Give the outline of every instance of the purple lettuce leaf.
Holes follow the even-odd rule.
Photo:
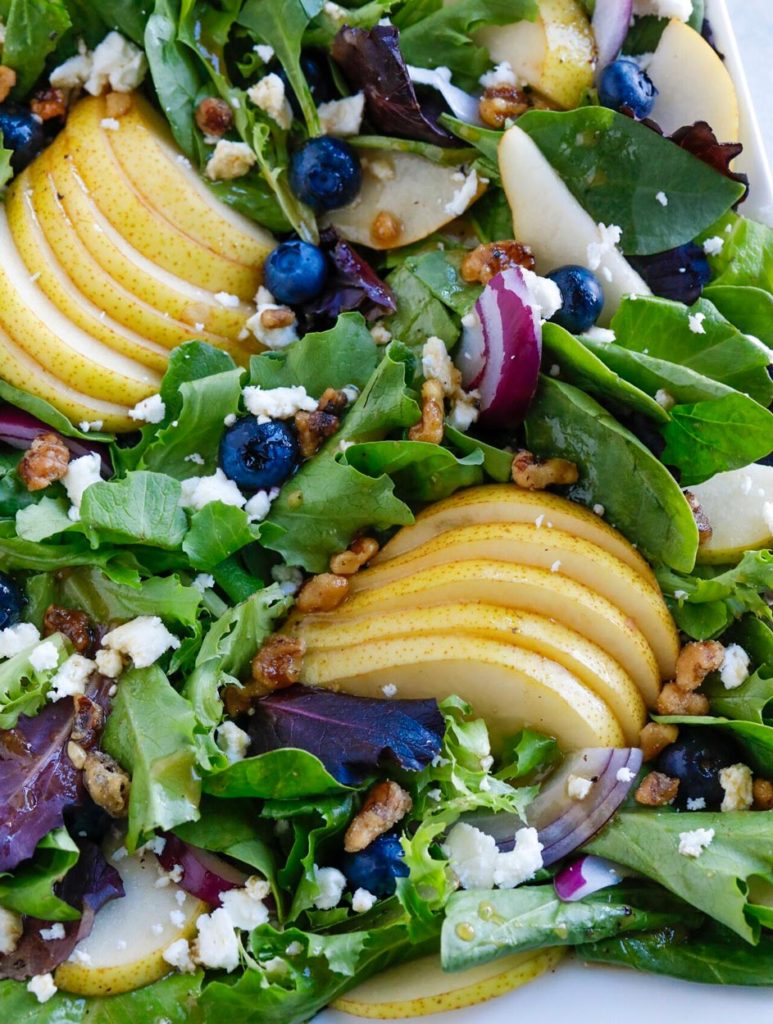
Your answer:
[[[691,242],[663,252],[647,256],[627,256],[628,260],[649,286],[655,295],[691,305],[700,297],[703,287],[709,282],[711,274],[709,264],[702,247]]]
[[[720,143],[710,125],[705,121],[699,121],[691,125],[680,128],[669,137],[672,141],[731,180],[743,184],[747,190],[735,206],[747,199],[749,188],[748,175],[731,170],[730,163],[743,152],[743,144],[735,142]]]
[[[394,313],[396,309],[396,302],[392,291],[378,276],[374,270],[352,245],[341,239],[333,228],[325,228],[321,234],[320,244],[327,254],[332,267],[325,291],[316,299],[305,306],[303,311],[307,330],[333,323],[341,313],[358,310],[369,320]]]
[[[430,763],[440,750],[444,733],[444,721],[435,700],[392,700],[357,697],[298,685],[275,693],[257,702],[249,727],[252,755],[289,747],[300,748],[316,756],[332,776],[344,785],[356,785],[381,764],[394,764],[407,771],[418,771]]]
[[[64,938],[44,940],[39,933],[41,929],[50,927],[50,922],[30,917],[25,919],[22,937],[14,952],[0,958],[0,979],[22,979],[51,971],[70,957],[76,945],[90,934],[96,913],[109,901],[124,896],[124,888],[119,873],[105,859],[97,845],[85,841],[81,846],[80,857],[75,865],[55,888],[56,894],[67,903],[81,910],[81,919],[63,923]]]
[[[420,102],[399,47],[399,32],[394,26],[376,26],[369,30],[344,26],[337,34],[332,44],[331,55],[342,71],[352,89],[364,92],[368,120],[381,134],[419,140],[445,147],[458,146],[458,140],[440,125],[438,119],[444,108],[436,93],[431,100]]]

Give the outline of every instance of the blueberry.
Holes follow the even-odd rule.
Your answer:
[[[552,316],[552,321],[574,334],[579,334],[589,329],[596,321],[604,305],[604,296],[602,286],[594,273],[584,267],[575,265],[568,265],[556,269],[546,276],[559,287],[563,302],[562,307]]]
[[[17,174],[26,167],[43,148],[46,142],[46,134],[42,123],[33,116],[30,111],[12,102],[0,104],[0,130],[3,135],[4,147],[14,151],[10,161],[13,169]]]
[[[0,630],[19,622],[24,601],[21,591],[14,581],[4,573],[0,572]]]
[[[681,727],[678,740],[666,748],[660,755],[654,765],[655,770],[679,780],[679,788],[675,804],[682,809],[686,808],[688,800],[705,800],[705,810],[718,810],[724,797],[724,791],[720,782],[720,770],[743,760],[741,751],[736,743],[730,736],[711,729],[696,727]]]
[[[318,213],[345,206],[354,200],[360,190],[362,177],[359,157],[351,145],[340,139],[329,136],[321,136],[310,139],[292,155],[290,166],[290,185],[295,195]]]
[[[647,118],[652,110],[658,91],[645,71],[633,59],[621,58],[607,65],[602,72],[599,83],[599,98],[601,105],[620,112],[624,107],[637,119]]]
[[[404,861],[404,852],[401,845],[398,833],[393,831],[381,835],[361,852],[344,854],[342,868],[351,889],[364,888],[378,897],[385,897],[393,894],[396,888],[396,877],[406,877],[410,872]]]
[[[317,297],[323,290],[328,273],[327,259],[321,249],[310,243],[299,240],[292,240],[281,244],[271,252],[266,262],[264,271],[266,286],[279,302],[289,305],[299,305]]]
[[[227,429],[221,441],[219,453],[220,465],[226,475],[240,487],[249,490],[265,490],[282,484],[290,475],[299,461],[298,443],[294,433],[288,425],[281,421],[269,421],[261,424],[254,417],[244,417]]]

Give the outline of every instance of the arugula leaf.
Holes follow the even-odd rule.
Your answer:
[[[233,554],[256,540],[259,535],[258,528],[251,526],[247,513],[242,509],[214,500],[192,515],[190,527],[183,541],[183,549],[194,568],[209,571]]]
[[[759,287],[713,284],[703,289],[703,298],[711,302],[725,318],[746,334],[757,338],[769,346],[773,346],[773,294]]]
[[[725,241],[720,253],[709,256],[709,262],[714,274],[713,285],[736,285],[759,288],[768,292],[773,291],[773,229],[765,225],[729,212],[726,217],[705,232],[706,236],[717,235]]]
[[[591,398],[572,386],[543,376],[537,395],[525,422],[529,448],[541,457],[560,456],[578,463],[581,481],[572,489],[571,496],[589,507],[599,502],[605,506],[607,520],[621,530],[650,560],[689,572],[694,564],[698,545],[697,528],[689,507],[677,483],[660,462],[632,435]]]
[[[426,502],[442,500],[461,488],[481,483],[483,479],[482,465],[485,460],[479,448],[460,458],[441,445],[406,440],[402,441],[380,441],[356,444],[346,450],[343,457],[345,463],[370,476],[377,477],[385,473],[393,479],[398,496],[406,502]]]
[[[196,723],[192,705],[176,692],[161,669],[153,666],[143,669],[133,669],[123,674],[103,738],[104,749],[119,762],[132,778],[127,837],[129,851],[136,849],[142,839],[158,829],[170,829],[186,821],[197,819],[201,784],[194,770],[196,762],[194,734]]]
[[[55,646],[57,653],[57,666],[52,669],[41,670],[34,668],[30,661],[30,655],[38,643],[0,663],[0,729],[11,729],[16,725],[20,715],[34,716],[44,705],[50,682],[58,666],[63,663],[69,653],[63,636],[57,633],[47,639]]]
[[[80,850],[64,828],[58,828],[44,836],[38,844],[32,862],[26,862],[11,875],[0,873],[0,906],[19,913],[48,921],[75,921],[81,916],[78,910],[58,897],[53,890],[78,860]]]
[[[633,883],[598,892],[580,901],[564,902],[557,895],[553,884],[526,886],[512,890],[460,892],[453,895],[446,908],[441,936],[442,969],[450,971],[469,969],[506,955],[557,946],[597,941],[633,931],[643,931],[676,924],[699,925],[702,917],[679,899],[670,898],[657,887]],[[471,941],[460,938],[456,929],[464,923],[471,923],[475,934]]]
[[[235,763],[224,770],[204,779],[204,791],[217,797],[255,797],[267,800],[294,800],[348,792],[348,788],[337,781],[326,769],[318,758],[304,750],[286,747],[270,751]]]
[[[22,98],[33,86],[43,70],[47,56],[55,50],[60,39],[71,25],[71,21],[66,4],[61,0],[11,0],[6,22],[6,28],[3,46],[3,63],[17,72],[15,93]]]
[[[598,222],[617,225],[622,229],[621,249],[628,255],[649,255],[671,249],[690,241],[720,218],[742,195],[745,187],[727,178],[686,151],[627,116],[603,107],[585,107],[565,112],[531,110],[518,119],[518,126],[531,137],[584,209]],[[668,208],[662,206],[655,198],[661,190],[669,196]]]
[[[422,347],[429,336],[440,337],[448,347],[453,346],[459,338],[460,328],[443,305],[432,293],[428,286],[416,276],[407,265],[403,264],[395,269],[385,280],[397,299],[397,311],[382,322],[394,338],[408,346]]]
[[[95,483],[85,490],[81,504],[81,522],[84,527],[98,530],[104,540],[116,543],[138,543],[172,550],[180,547],[187,529],[187,517],[180,506],[181,490],[179,482],[164,473],[136,471],[119,480]]]

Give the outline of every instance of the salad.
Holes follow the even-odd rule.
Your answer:
[[[698,0],[221,0],[0,0],[0,876],[0,1007],[4,1019],[35,1024],[305,1022],[329,1005],[355,1016],[387,1019],[471,1006],[549,972],[565,955],[700,983],[765,986],[773,979],[773,380],[773,229],[747,217],[737,98]]]

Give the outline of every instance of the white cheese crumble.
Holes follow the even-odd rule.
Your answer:
[[[365,106],[365,98],[363,93],[359,92],[354,95],[340,99],[320,104],[317,109],[322,130],[327,135],[342,137],[358,135],[361,129]]]
[[[693,7],[692,0],[633,0],[633,14],[638,17],[650,15],[661,18],[675,18],[682,21],[687,22],[692,14]]]
[[[735,689],[742,685],[749,676],[749,670],[750,658],[746,651],[738,644],[730,644],[725,649],[724,657],[720,672],[720,678],[726,690]]]
[[[143,51],[119,33],[114,31],[109,33],[93,51],[91,71],[84,85],[86,91],[93,95],[100,95],[109,87],[116,92],[131,92],[141,84],[146,74],[148,66]]]
[[[39,672],[50,670],[57,667],[59,660],[59,653],[55,645],[50,641],[44,641],[34,648],[29,655],[29,662],[33,669]]]
[[[397,686],[393,683],[384,684],[381,688],[381,691],[384,697],[389,698],[393,697],[397,694],[398,690]]]
[[[13,657],[40,639],[40,633],[32,623],[23,622],[6,628],[0,631],[0,659]]]
[[[582,801],[588,796],[593,786],[593,782],[589,779],[574,774],[570,774],[567,779],[566,788],[567,794],[572,800]]]
[[[749,810],[753,803],[753,783],[751,770],[746,764],[738,763],[721,770],[719,774],[720,783],[724,791],[724,796],[720,808],[722,812]]]
[[[257,159],[253,150],[246,143],[220,139],[206,164],[205,173],[210,180],[232,180],[245,176],[255,164]]]
[[[229,973],[238,967],[240,959],[240,946],[238,937],[228,911],[223,907],[219,907],[210,914],[200,916],[197,920],[198,936],[195,945],[195,960],[205,967],[224,970]]]
[[[164,403],[159,394],[154,394],[137,403],[129,413],[130,418],[136,421],[142,421],[153,424],[158,424],[163,420],[166,413],[166,408]]]
[[[246,408],[250,413],[258,418],[259,422],[266,422],[271,419],[288,419],[294,416],[298,411],[316,411],[318,401],[307,394],[305,387],[301,386],[279,387],[265,390],[257,386],[248,386],[243,389],[242,393]]]
[[[39,934],[44,941],[50,941],[63,939],[65,936],[65,932],[63,924],[59,922],[55,922],[50,928],[44,928],[39,930]]]
[[[300,589],[303,584],[304,577],[302,572],[299,568],[282,564],[273,567],[271,571],[271,575],[274,582],[278,583],[282,592],[288,596],[294,596]]]
[[[448,417],[448,422],[450,426],[463,433],[467,432],[472,424],[479,419],[479,410],[478,403],[480,396],[479,391],[464,392],[460,390],[453,402]]]
[[[674,397],[666,390],[661,388],[656,391],[655,398],[656,402],[664,409],[667,411],[671,409],[676,403]]]
[[[120,123],[117,119],[110,117],[105,117],[100,122],[100,126],[104,129],[108,130],[117,131],[120,129]]]
[[[663,207],[667,207],[669,201],[667,195],[663,191],[659,191],[655,197],[656,201]]]
[[[240,508],[244,507],[246,500],[235,483],[226,476],[222,469],[218,467],[213,475],[205,477],[192,477],[181,482],[181,493],[180,503],[183,507],[198,511],[212,502],[217,501]]]
[[[556,573],[560,571],[561,565],[561,561],[556,559],[551,565],[550,570],[552,573]]]
[[[265,64],[270,63],[275,54],[274,48],[272,46],[265,44],[256,44],[253,48],[254,51]]]
[[[616,340],[616,336],[614,330],[593,325],[584,332],[584,336],[591,340],[606,344],[612,343]]]
[[[519,268],[528,289],[530,303],[543,322],[550,319],[563,305],[563,301],[560,290],[554,281],[542,277],[526,268]]]
[[[83,495],[87,488],[101,480],[101,461],[99,455],[95,453],[90,453],[69,462],[68,468],[62,482],[72,506],[68,514],[70,518],[75,521],[80,518],[80,507]]]
[[[211,574],[203,573],[199,573],[192,582],[192,586],[199,590],[203,594],[206,590],[214,588],[215,580]]]
[[[350,17],[349,11],[331,0],[325,0],[323,7],[323,11],[325,15],[335,22],[342,24],[347,21]]]
[[[493,69],[483,74],[479,79],[479,83],[485,89],[505,85],[516,86],[517,80],[511,64],[507,61],[503,61],[495,66]]]
[[[686,809],[689,811],[701,811],[706,809],[706,800],[702,796],[697,798],[687,798],[686,803]]]
[[[28,982],[26,987],[28,992],[35,996],[38,1002],[42,1004],[46,1002],[54,996],[58,990],[53,980],[52,973],[48,973],[34,976]]]
[[[444,207],[445,212],[453,217],[461,216],[466,210],[472,202],[477,194],[478,188],[478,180],[476,172],[474,168],[466,177],[460,187],[449,202]]]
[[[534,828],[521,828],[515,834],[515,845],[512,851],[505,853],[499,853],[494,872],[494,886],[507,889],[513,888],[531,879],[543,865],[543,859],[541,854],[543,847],[538,838],[538,831]]]
[[[762,512],[765,523],[769,531],[773,534],[773,502],[764,502]]]
[[[719,236],[714,236],[705,240],[703,244],[703,249],[705,254],[711,256],[715,256],[720,253],[724,245],[724,239]]]
[[[216,731],[216,741],[219,748],[225,755],[230,764],[243,760],[246,756],[250,743],[250,736],[232,721],[225,721]]]
[[[50,86],[66,91],[82,88],[90,75],[93,64],[92,54],[87,50],[85,43],[81,40],[79,44],[79,53],[71,57],[55,68],[49,76]]]
[[[698,858],[714,839],[715,833],[715,829],[707,829],[700,828],[693,830],[679,833],[679,841],[678,852],[685,857]]]
[[[703,322],[706,318],[705,314],[701,312],[688,315],[688,321],[689,329],[692,333],[701,335],[706,333]]]
[[[16,948],[23,931],[23,925],[21,916],[5,908],[0,907],[0,955],[7,955],[13,952]]]
[[[346,887],[346,878],[338,869],[331,867],[320,868],[314,864],[314,880],[318,887],[318,895],[315,900],[314,905],[315,909],[326,910],[332,909],[338,905],[341,899],[343,892]]]
[[[109,678],[115,679],[123,672],[123,660],[119,652],[111,650],[100,649],[95,656],[96,667],[101,674]]]
[[[597,503],[598,504],[594,504],[592,511],[597,515],[601,517],[605,516],[605,506],[601,504]]]
[[[219,304],[225,308],[237,308],[240,304],[240,300],[238,296],[224,291],[215,293],[214,298]]]
[[[261,79],[247,90],[247,95],[251,102],[276,122],[279,127],[288,131],[292,125],[293,116],[291,107],[285,93],[285,86],[283,80],[275,73],[270,73]]]
[[[425,343],[422,349],[422,372],[426,379],[435,378],[441,383],[444,393],[448,398],[457,390],[459,378],[459,371],[455,368],[444,342],[436,336],[431,336]]]
[[[67,658],[58,669],[51,680],[51,687],[48,694],[48,700],[57,701],[65,697],[72,696],[85,693],[86,684],[92,673],[96,668],[95,662],[77,653]]]
[[[597,226],[599,237],[598,241],[589,243],[586,250],[586,256],[589,269],[594,271],[599,269],[607,255],[614,252],[622,236],[622,229],[616,225],[606,225],[600,222]]]
[[[276,303],[273,296],[265,287],[261,286],[255,298],[257,308],[255,314],[248,319],[246,326],[259,342],[271,350],[281,350],[298,339],[296,318],[287,326],[273,327],[265,327],[262,321],[263,313],[269,310],[275,310],[287,308]]]
[[[542,867],[541,846],[536,830],[532,828],[521,828],[515,834],[515,847],[510,853],[500,853],[493,837],[466,823],[459,823],[454,826],[449,833],[443,849],[449,861],[449,865],[463,888],[512,888],[531,878]]]
[[[137,668],[148,667],[153,664],[168,650],[180,648],[180,640],[165,628],[160,616],[140,616],[114,629],[105,635],[102,642],[104,647],[116,651],[129,657]]]
[[[365,888],[359,888],[353,893],[352,904],[352,910],[356,913],[363,913],[369,911],[374,906],[377,901],[377,897]]]
[[[383,323],[377,322],[370,330],[371,336],[376,345],[387,345],[392,339],[392,333],[385,327]]]
[[[185,938],[181,938],[172,943],[162,954],[164,960],[181,973],[192,973],[197,969],[192,959],[189,942]]]
[[[91,431],[101,431],[103,427],[103,420],[95,420],[93,421],[81,421],[78,425],[80,430],[85,433],[89,433]]]
[[[619,769],[616,774],[616,780],[622,783],[631,783],[635,777],[635,773],[629,768],[624,766]]]
[[[256,492],[246,503],[244,507],[250,522],[258,522],[262,521],[267,517],[272,503],[278,496],[280,492],[280,488],[274,488],[268,492],[264,490]]]
[[[257,876],[251,876],[245,884],[244,888],[230,890],[221,894],[221,903],[236,928],[250,931],[269,920],[269,911],[264,902],[270,891],[269,884]]]

